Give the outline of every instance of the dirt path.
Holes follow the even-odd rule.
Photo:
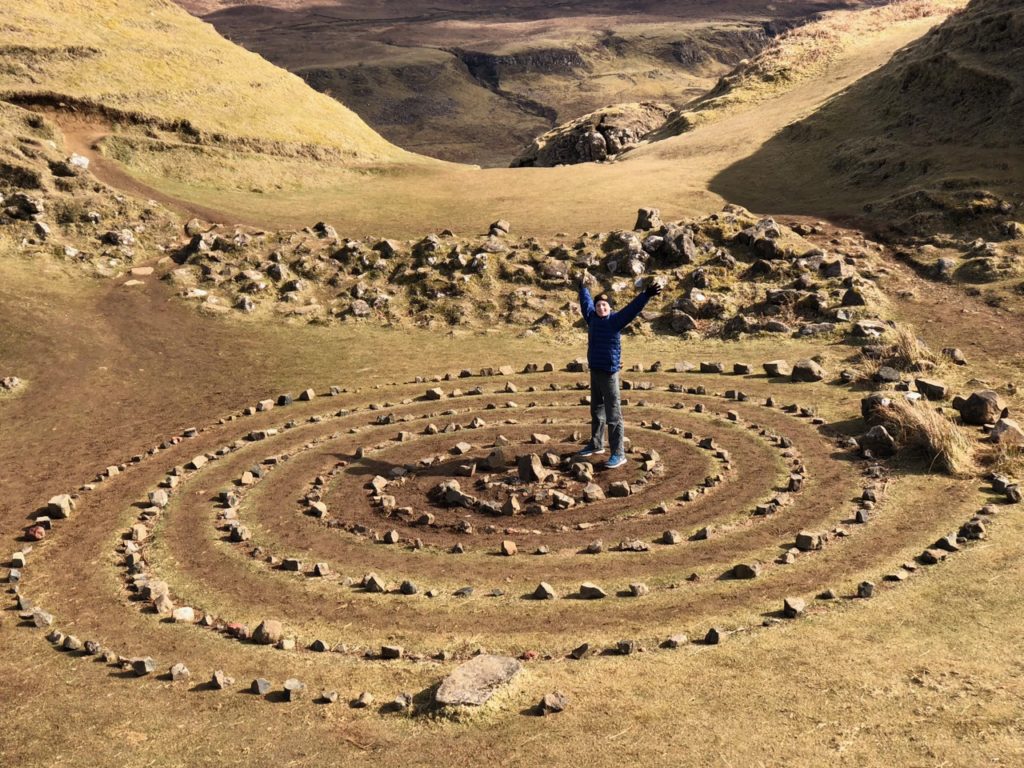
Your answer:
[[[92,174],[110,186],[141,199],[153,200],[174,211],[186,219],[194,217],[213,223],[225,220],[223,212],[169,194],[136,178],[127,172],[123,166],[103,155],[98,148],[103,139],[110,135],[110,126],[95,120],[58,111],[49,111],[45,114],[60,127],[67,149],[88,158]],[[255,220],[248,220],[243,216],[236,216],[231,219],[232,223],[259,225]]]

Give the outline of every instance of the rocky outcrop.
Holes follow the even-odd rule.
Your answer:
[[[672,109],[669,104],[647,102],[613,105],[559,126],[539,137],[512,162],[512,167],[546,167],[593,162],[601,162],[612,159],[638,143],[653,130],[663,124]]]

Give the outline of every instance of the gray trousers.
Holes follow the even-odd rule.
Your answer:
[[[591,387],[592,447],[597,450],[604,449],[604,434],[606,425],[609,433],[611,455],[624,454],[623,443],[624,432],[621,412],[619,378],[619,372],[611,373],[591,369],[590,374]]]

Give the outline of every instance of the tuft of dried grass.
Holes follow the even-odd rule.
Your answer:
[[[888,333],[890,341],[890,351],[886,359],[887,364],[901,371],[917,371],[922,370],[921,362],[936,363],[936,356],[917,335],[911,326],[899,324]]]
[[[930,468],[954,476],[963,476],[971,473],[976,469],[974,447],[962,429],[938,410],[923,402],[912,402],[902,398],[894,398],[890,404],[880,409],[879,413],[895,438],[900,449],[925,456],[930,461]]]

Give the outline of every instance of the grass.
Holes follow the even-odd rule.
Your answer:
[[[212,27],[190,16],[174,4],[160,0],[100,0],[86,3],[81,0],[42,0],[7,9],[0,33],[0,93],[25,97],[42,94],[55,101],[70,99],[188,129],[202,136],[238,138],[263,147],[318,145],[333,153],[345,164],[411,161],[415,158],[388,144],[343,105],[307,87],[299,78],[224,40]]]
[[[821,75],[825,68],[855,42],[866,35],[876,34],[894,24],[929,17],[938,17],[960,9],[966,4],[966,0],[896,0],[882,5],[832,11],[821,14],[820,18],[783,34],[776,43],[748,61],[744,61],[732,72],[721,79],[716,87],[687,106],[658,135],[664,135],[686,131],[738,108],[746,108],[801,83]]]
[[[892,399],[890,404],[879,409],[879,417],[891,430],[901,451],[924,456],[928,462],[930,470],[936,470],[953,476],[966,477],[975,470],[974,447],[962,429],[940,411],[925,402],[913,402],[897,397]]]

